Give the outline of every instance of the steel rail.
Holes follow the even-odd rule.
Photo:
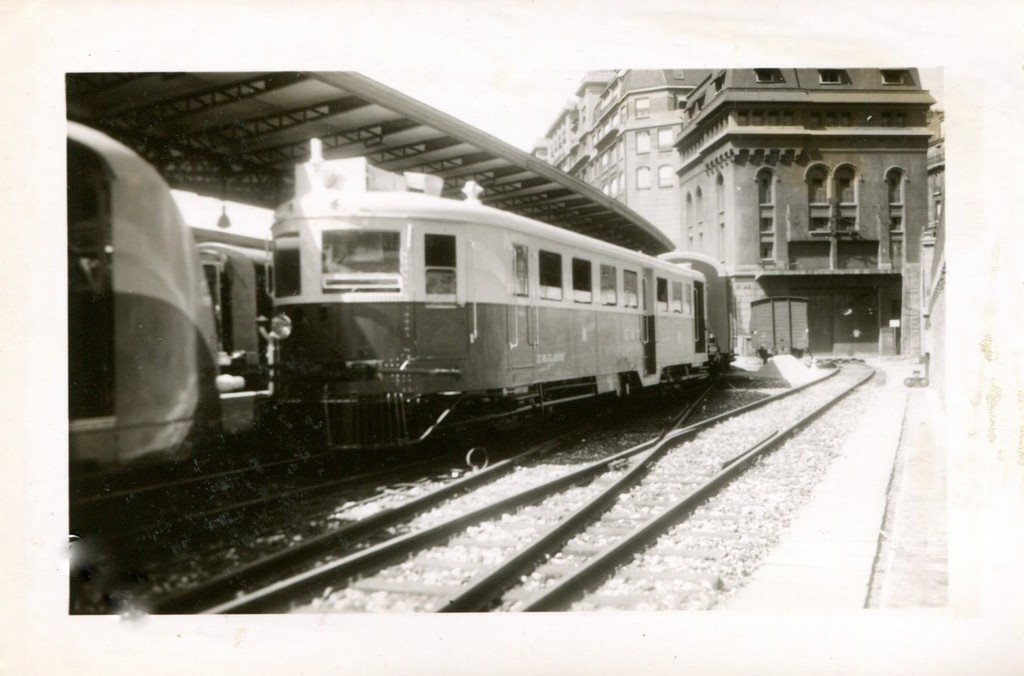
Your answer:
[[[751,460],[778,447],[803,427],[826,412],[856,389],[873,378],[876,372],[873,368],[866,376],[841,392],[832,399],[784,429],[771,435],[754,445],[744,453],[727,462],[719,472],[662,513],[650,519],[631,533],[603,550],[580,569],[562,578],[552,587],[529,600],[520,610],[525,612],[536,611],[553,611],[563,609],[576,598],[612,573],[613,569],[677,523],[706,499],[730,481]]]
[[[158,601],[152,612],[157,614],[194,612],[219,602],[249,584],[253,584],[274,571],[302,560],[314,557],[336,547],[344,547],[393,525],[444,500],[456,493],[495,479],[514,468],[516,464],[553,450],[570,435],[579,432],[579,428],[533,447],[522,453],[465,476],[416,498],[316,537],[308,539],[294,546],[211,578],[198,585]]]
[[[443,601],[434,608],[435,612],[459,612],[483,610],[524,572],[535,564],[540,557],[564,542],[611,506],[619,495],[637,482],[666,451],[674,439],[665,439],[673,429],[688,419],[699,404],[712,390],[717,383],[712,383],[662,432],[650,448],[636,459],[633,467],[611,485],[569,516],[556,524],[541,535],[531,544],[490,571],[479,576],[468,584],[467,588],[457,596]]]
[[[329,583],[378,570],[393,561],[449,537],[459,530],[512,509],[531,504],[567,487],[592,478],[622,460],[642,452],[659,442],[680,439],[735,415],[749,411],[786,397],[835,376],[839,371],[834,371],[818,379],[712,417],[684,428],[678,429],[611,455],[571,472],[426,529],[402,535],[276,582],[202,611],[208,613],[243,613],[268,612],[286,607],[292,599]],[[155,612],[188,612],[176,604],[161,604]],[[271,572],[275,566],[264,566],[257,562],[261,574]],[[361,528],[362,521],[349,525],[353,529]],[[234,576],[236,571],[220,577]],[[290,550],[286,550],[280,556],[286,556]]]

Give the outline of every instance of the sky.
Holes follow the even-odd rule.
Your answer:
[[[585,72],[579,69],[537,70],[526,69],[487,71],[461,70],[455,73],[436,69],[383,69],[363,68],[363,74],[492,135],[528,153],[554,121],[564,105],[574,99],[574,93]],[[194,227],[215,228],[223,206],[232,224],[228,232],[265,237],[274,218],[271,210],[205,197],[182,191],[172,191],[188,223]],[[942,73],[940,69],[920,69],[923,84],[942,106]]]

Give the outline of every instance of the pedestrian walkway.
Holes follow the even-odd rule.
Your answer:
[[[924,390],[909,389],[902,384],[916,365],[908,362],[887,362],[877,365],[885,371],[885,383],[873,382],[864,387],[875,388],[862,416],[863,423],[854,428],[809,500],[797,514],[779,545],[752,576],[748,584],[721,607],[727,611],[757,612],[851,612],[864,608],[871,594],[874,565],[880,560],[880,537],[888,503],[901,539],[909,546],[917,542],[911,536],[916,523],[930,519],[942,519],[943,538],[941,539],[942,559],[931,549],[914,560],[914,565],[931,566],[936,572],[940,566],[944,574],[944,490],[941,498],[922,499],[940,479],[936,470],[945,460],[926,448],[928,412],[916,403]],[[883,539],[881,553],[887,556],[889,590],[907,584],[904,575],[912,575],[908,550],[887,548]],[[889,501],[891,481],[902,436],[906,448],[898,455],[909,462],[898,488],[903,489]],[[894,605],[907,602],[929,605],[936,600],[929,594],[927,603],[911,601],[912,596],[887,590],[884,596]],[[914,397],[915,406],[908,407],[908,398]],[[938,503],[943,504],[937,517]]]

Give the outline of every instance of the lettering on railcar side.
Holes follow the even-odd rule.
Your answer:
[[[565,352],[559,352],[557,353],[540,353],[536,354],[536,363],[540,364],[545,363],[561,363],[565,361]]]

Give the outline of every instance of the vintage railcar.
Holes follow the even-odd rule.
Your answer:
[[[253,430],[257,414],[257,405],[268,392],[269,376],[268,324],[272,313],[272,301],[268,288],[268,254],[263,242],[255,241],[232,244],[214,241],[201,241],[198,246],[203,268],[212,298],[217,340],[218,379],[224,432],[228,434],[244,434]],[[209,235],[197,233],[197,238]]]
[[[68,298],[70,459],[73,467],[97,464],[107,466],[157,458],[183,457],[199,446],[210,447],[220,433],[220,404],[216,387],[215,334],[211,302],[194,242],[164,181],[151,166],[125,146],[94,130],[69,122],[67,148],[68,252]]]
[[[274,334],[280,338],[273,387],[274,404],[289,432],[310,431],[335,446],[358,447],[411,444],[426,437],[441,421],[515,414],[574,399],[686,380],[709,368],[704,276],[694,270],[482,205],[469,184],[465,202],[428,194],[432,178],[417,175],[395,176],[374,169],[361,159],[324,162],[314,142],[310,161],[296,168],[296,197],[277,211],[273,228]]]

